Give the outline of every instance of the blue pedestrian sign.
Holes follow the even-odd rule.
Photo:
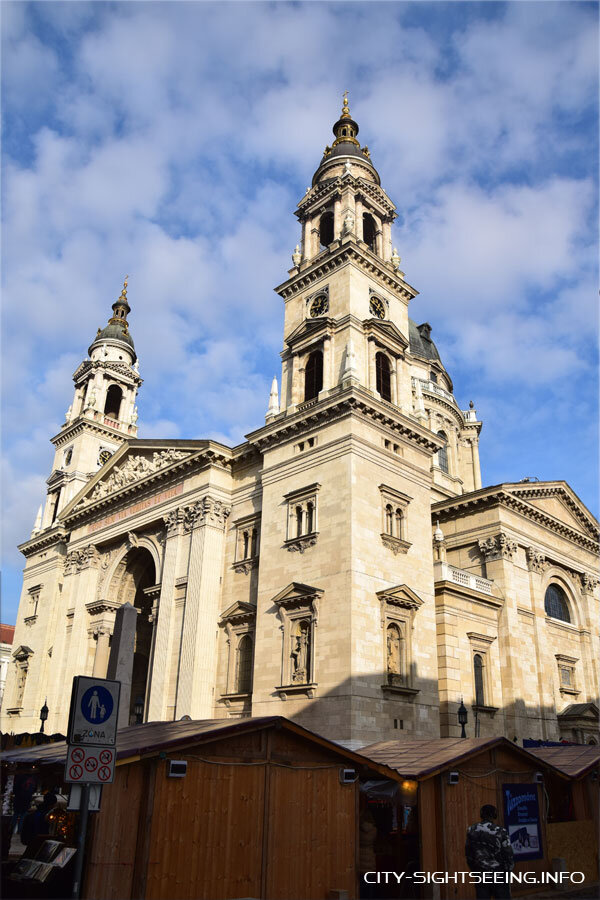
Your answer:
[[[74,677],[68,732],[68,744],[96,746],[114,746],[116,741],[120,688],[120,682],[92,677],[78,676]]]

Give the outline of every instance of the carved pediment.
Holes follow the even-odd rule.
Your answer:
[[[372,335],[376,339],[381,337],[383,345],[396,347],[399,345],[402,350],[408,347],[409,341],[402,333],[395,324],[388,320],[381,320],[373,318],[364,320],[363,324],[366,335]]]
[[[521,483],[513,485],[506,485],[508,492],[529,504],[536,509],[597,540],[599,527],[597,521],[569,486],[566,482],[534,482],[532,483]]]
[[[295,606],[308,604],[322,596],[323,590],[300,583],[292,582],[271,600],[277,606],[287,608],[291,608]]]
[[[377,596],[381,602],[397,607],[416,611],[422,606],[424,602],[411,588],[404,584],[385,589],[377,592]]]
[[[166,447],[140,447],[136,445],[127,444],[118,450],[109,462],[99,470],[86,486],[63,511],[61,518],[103,499],[160,471],[165,470],[190,457],[193,451]]]
[[[23,661],[28,659],[34,652],[31,648],[25,645],[20,645],[17,649],[13,651],[12,655],[15,660],[19,661]]]
[[[290,333],[286,339],[286,343],[289,347],[307,339],[311,339],[319,336],[321,332],[326,333],[330,331],[335,324],[333,319],[326,317],[320,317],[313,319],[308,319],[304,321],[295,329]]]
[[[565,708],[562,712],[558,713],[558,719],[585,719],[598,725],[600,714],[598,706],[592,702],[585,702],[587,703],[572,704]]]
[[[238,601],[228,607],[221,615],[221,624],[232,623],[238,623],[244,621],[253,621],[256,617],[256,605],[242,601]]]

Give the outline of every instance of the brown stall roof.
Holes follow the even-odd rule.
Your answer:
[[[565,746],[529,748],[529,752],[545,762],[550,764],[564,774],[574,778],[580,777],[600,765],[600,747],[596,745],[563,745]]]
[[[119,730],[117,737],[117,765],[156,755],[162,751],[169,752],[247,732],[272,728],[284,728],[343,757],[349,762],[369,768],[387,778],[398,780],[397,774],[385,765],[348,749],[280,716],[267,717],[251,717],[239,720],[226,719],[155,722],[132,726]],[[26,765],[65,765],[68,743],[61,741],[52,744],[21,749],[15,748],[2,753],[2,762]]]
[[[360,753],[377,762],[393,769],[405,778],[418,779],[426,779],[477,754],[501,745],[523,757],[525,763],[532,767],[539,765],[539,759],[502,736],[491,738],[445,738],[426,740],[396,740],[380,742],[359,748]],[[549,760],[546,764],[553,767]]]

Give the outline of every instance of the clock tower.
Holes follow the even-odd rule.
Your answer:
[[[54,526],[61,511],[101,466],[105,464],[124,441],[137,436],[137,409],[135,402],[141,381],[137,357],[127,319],[130,309],[127,294],[128,283],[126,278],[120,296],[112,305],[113,313],[106,326],[98,331],[88,350],[88,356],[75,371],[73,378],[75,385],[73,400],[67,411],[64,424],[58,434],[50,440],[56,446],[52,473],[47,480],[48,492],[44,508],[40,508],[32,536]]]

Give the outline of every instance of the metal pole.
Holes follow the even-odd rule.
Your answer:
[[[81,892],[81,881],[83,869],[84,853],[86,838],[88,818],[90,785],[86,783],[82,785],[80,801],[80,814],[79,829],[77,845],[77,851],[75,857],[75,867],[72,894],[71,893],[72,900],[79,900]]]

